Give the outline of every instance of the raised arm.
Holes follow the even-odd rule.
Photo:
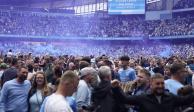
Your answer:
[[[140,97],[142,96],[128,96],[124,93],[120,87],[114,87],[116,88],[112,88],[113,93],[117,100],[121,101],[122,103],[134,105],[140,105],[141,103],[141,98]]]
[[[194,93],[191,94],[186,96],[174,96],[175,101],[175,105],[178,106],[186,105],[194,103]]]

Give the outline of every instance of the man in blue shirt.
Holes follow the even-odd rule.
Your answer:
[[[95,76],[96,74],[97,76],[97,72],[94,68],[90,67],[87,67],[83,68],[80,72],[80,79],[77,91],[74,95],[75,100],[76,100],[78,111],[82,111],[82,107],[84,106],[88,107],[86,106],[89,106],[91,101],[90,102],[91,98],[91,84]]]
[[[136,74],[135,70],[131,68],[127,65],[129,65],[129,57],[127,56],[122,56],[120,59],[121,63],[121,67],[118,72],[119,73],[120,81],[122,82],[126,82],[135,80],[136,76]]]
[[[27,112],[28,110],[28,105],[27,101],[28,93],[30,89],[31,85],[29,81],[25,79],[27,78],[28,70],[27,68],[23,66],[18,69],[17,78],[14,79],[6,82],[3,86],[1,93],[0,100],[0,112]]]

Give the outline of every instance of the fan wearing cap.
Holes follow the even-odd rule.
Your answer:
[[[82,107],[85,106],[86,106],[86,107],[90,105],[91,95],[91,85],[93,80],[95,76],[96,74],[97,76],[97,72],[94,68],[90,67],[86,67],[82,69],[81,68],[80,74],[80,78],[81,80],[79,82],[77,91],[74,95],[77,105],[78,112],[82,111]]]

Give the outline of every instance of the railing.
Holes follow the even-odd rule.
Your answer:
[[[148,38],[152,40],[155,39],[176,39],[189,38],[194,38],[194,34],[192,35],[187,35],[173,36],[162,36],[154,37],[150,37]]]
[[[91,36],[87,37],[71,36],[38,36],[22,35],[14,35],[0,34],[0,38],[22,38],[37,39],[65,39],[80,40],[141,40],[144,38],[142,37],[93,37]]]
[[[38,36],[22,35],[14,35],[0,34],[0,38],[2,39],[3,38],[18,38],[23,39],[21,38],[30,39],[52,39],[50,40],[55,39],[61,39],[64,40],[62,39],[66,40],[64,39],[73,40],[142,40],[146,37],[96,37],[88,36],[90,37],[85,36],[87,37],[71,36]],[[189,35],[173,36],[164,36],[150,37],[146,39],[148,39],[152,40],[161,39],[177,39],[190,38],[194,38],[194,33],[193,35]]]

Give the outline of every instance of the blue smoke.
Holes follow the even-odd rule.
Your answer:
[[[168,57],[172,54],[170,46],[168,46],[158,54],[162,57]]]

